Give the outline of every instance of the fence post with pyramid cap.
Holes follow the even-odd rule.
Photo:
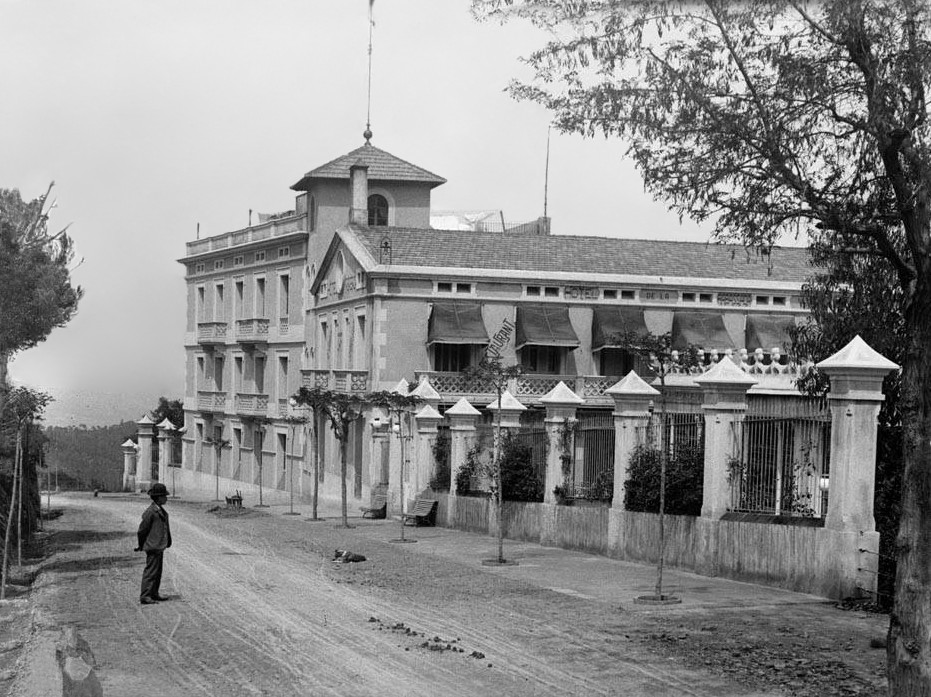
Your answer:
[[[563,430],[572,427],[576,422],[577,408],[585,402],[561,381],[539,401],[546,407],[545,425],[548,445],[546,474],[544,485],[544,501],[541,507],[540,543],[544,545],[556,546],[558,539],[558,512],[556,486],[564,486],[563,458],[571,458],[574,449],[574,436],[570,433],[567,438],[568,442],[563,443]]]
[[[879,534],[876,530],[873,512],[877,439],[877,417],[883,400],[882,385],[885,375],[900,367],[874,350],[858,335],[837,353],[817,364],[817,368],[829,377],[831,386],[828,398],[832,417],[828,508],[824,528],[833,536],[831,556],[845,563],[835,571],[833,581],[840,586],[832,591],[839,597],[876,592],[878,566]]]
[[[455,528],[457,495],[456,488],[456,481],[459,470],[466,462],[468,453],[474,442],[476,434],[476,422],[481,414],[463,397],[452,407],[446,410],[445,415],[449,422],[450,436],[450,486],[447,510],[447,525]]]
[[[649,424],[650,414],[649,408],[652,401],[659,396],[659,392],[639,377],[634,371],[630,371],[623,379],[605,391],[614,401],[613,415],[615,428],[614,469],[614,487],[608,525],[608,549],[619,554],[624,549],[624,523],[626,483],[632,454],[638,443],[638,430],[644,428]]]

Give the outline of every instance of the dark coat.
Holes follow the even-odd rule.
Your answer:
[[[164,550],[172,545],[168,513],[154,502],[144,511],[137,534],[139,548],[146,552]]]

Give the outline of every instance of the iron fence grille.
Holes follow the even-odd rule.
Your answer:
[[[529,448],[534,475],[540,483],[545,483],[547,459],[548,438],[544,422],[545,412],[538,410],[529,410],[522,414],[520,428],[514,435],[515,439],[522,445]]]
[[[610,502],[613,498],[614,482],[614,458],[615,444],[614,421],[611,412],[579,411],[578,416],[578,424],[574,442],[574,450],[567,482],[567,497]]]
[[[830,435],[831,420],[829,412],[823,408],[802,417],[765,414],[749,414],[734,424],[735,456],[728,461],[728,480],[731,490],[731,511],[799,517],[822,517],[827,513],[829,474]]]

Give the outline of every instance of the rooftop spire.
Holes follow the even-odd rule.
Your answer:
[[[367,113],[366,128],[363,134],[367,145],[369,144],[373,134],[370,127],[371,99],[372,63],[372,37],[374,24],[373,15],[373,10],[374,0],[369,0],[369,34],[368,57],[368,83],[367,106]]]

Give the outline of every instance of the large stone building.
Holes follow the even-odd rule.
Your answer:
[[[801,286],[810,271],[806,250],[780,247],[761,255],[737,246],[552,234],[548,219],[493,230],[444,230],[431,228],[431,190],[446,180],[366,143],[362,147],[308,172],[292,188],[298,192],[294,211],[264,219],[249,228],[188,243],[186,257],[188,293],[186,424],[183,471],[190,486],[212,489],[218,473],[225,490],[307,493],[310,485],[306,463],[311,456],[288,399],[302,384],[361,394],[394,387],[402,380],[421,386],[441,412],[462,397],[489,402],[491,395],[477,393],[459,372],[489,351],[524,368],[513,395],[531,408],[561,380],[595,408],[610,408],[605,390],[631,369],[649,373],[611,339],[622,327],[643,328],[657,334],[671,332],[677,344],[702,346],[710,364],[726,353],[739,355],[760,373],[786,372],[787,327],[805,313],[800,303]],[[370,418],[356,422],[349,440],[349,494],[363,503],[375,487],[391,487],[390,470],[372,448]],[[322,448],[324,496],[340,490],[334,444],[326,437]]]

